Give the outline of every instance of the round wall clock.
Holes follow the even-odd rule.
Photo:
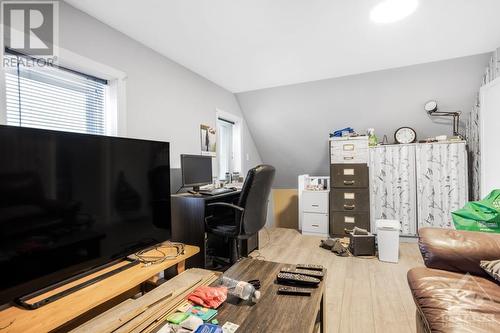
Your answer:
[[[417,138],[415,130],[409,127],[401,127],[395,131],[394,136],[396,143],[402,144],[406,144],[415,142]]]

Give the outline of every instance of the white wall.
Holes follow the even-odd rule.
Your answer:
[[[500,123],[500,77],[499,77],[481,88],[480,93],[480,103],[481,107],[480,114],[480,192],[480,198],[484,198],[493,190],[500,189],[500,173],[498,173],[500,161],[500,154],[498,154],[498,126]]]
[[[71,51],[124,72],[127,76],[126,85],[126,136],[131,137],[167,141],[171,142],[171,168],[180,168],[179,155],[183,153],[200,154],[200,123],[215,126],[216,108],[232,113],[243,118],[238,102],[233,94],[208,80],[170,60],[101,22],[61,1],[60,8],[60,46]],[[260,163],[262,163],[250,132],[244,121],[242,140],[243,172]]]
[[[429,117],[423,110],[424,103],[430,99],[436,99],[443,110],[463,110],[463,120],[465,120],[474,103],[490,53],[468,57],[338,78],[248,92],[236,94],[254,137],[260,154],[264,162],[274,165],[277,169],[276,187],[287,188],[297,188],[297,176],[301,174],[319,175],[328,175],[328,134],[334,130],[350,126],[364,134],[367,128],[374,127],[380,140],[386,133],[390,143],[394,141],[393,134],[396,129],[403,126],[409,126],[415,129],[419,139],[442,134],[450,135],[452,127],[449,118],[439,120]]]

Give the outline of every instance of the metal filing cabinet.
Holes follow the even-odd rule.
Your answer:
[[[333,236],[344,236],[355,227],[370,230],[370,204],[369,183],[368,160],[369,156],[368,149],[368,139],[365,135],[359,137],[350,137],[334,138],[330,139],[330,177],[331,181],[330,200],[330,234]]]

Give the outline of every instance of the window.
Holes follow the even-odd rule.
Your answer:
[[[108,81],[61,67],[53,66],[34,66],[24,56],[16,54],[6,54],[5,56],[17,59],[17,67],[6,68],[5,76],[6,84],[6,96],[7,124],[11,125],[85,133],[98,134],[108,134],[106,120],[106,105],[108,86]]]
[[[218,118],[217,123],[217,130],[219,138],[219,159],[218,157],[219,165],[219,179],[221,180],[226,178],[226,173],[232,173],[234,170],[233,138],[234,122],[226,120],[222,118]]]
[[[224,180],[226,177],[226,173],[241,172],[242,159],[241,146],[241,129],[242,119],[231,113],[225,112],[217,109],[217,165],[218,169],[217,173],[219,180]]]

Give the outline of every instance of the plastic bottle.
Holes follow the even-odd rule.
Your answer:
[[[257,302],[260,297],[260,292],[255,289],[253,285],[249,284],[248,282],[235,280],[224,276],[222,278],[222,285],[228,288],[228,294],[238,297],[243,300],[247,300],[251,299],[252,302]]]
[[[372,128],[370,128],[367,130],[369,138],[369,146],[376,146],[378,143],[378,139],[375,134],[375,130]]]

